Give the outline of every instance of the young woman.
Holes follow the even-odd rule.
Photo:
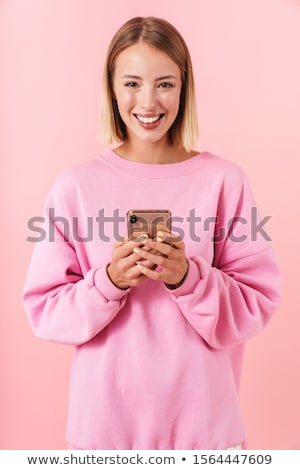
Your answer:
[[[209,153],[194,150],[197,139],[197,124],[192,67],[187,46],[178,31],[166,21],[152,17],[138,18],[127,21],[115,35],[109,47],[104,74],[103,111],[102,131],[107,143],[119,145],[103,152],[95,158],[59,175],[50,191],[45,207],[45,229],[36,244],[23,294],[23,302],[33,329],[40,338],[75,345],[71,374],[67,440],[71,448],[90,449],[222,449],[246,445],[246,438],[238,403],[238,391],[245,341],[260,332],[269,321],[279,301],[279,274],[264,224],[258,217],[255,203],[243,172],[235,165]],[[172,230],[161,224],[156,238],[151,240],[149,233],[134,240],[127,239],[126,213],[132,209],[169,209],[172,214]]]

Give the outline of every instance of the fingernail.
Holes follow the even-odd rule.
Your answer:
[[[140,248],[143,250],[148,252],[149,250],[150,252],[150,247],[148,245],[144,245]]]
[[[162,238],[158,236],[156,239],[157,242],[163,242],[163,238]]]
[[[148,235],[147,234],[143,234],[139,236],[137,240],[140,242],[144,242],[148,239]]]
[[[140,253],[140,249],[136,247],[133,249],[133,251],[134,253],[139,254]]]

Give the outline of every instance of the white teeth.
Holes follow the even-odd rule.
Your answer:
[[[137,119],[142,122],[145,123],[153,123],[157,121],[160,117],[160,115],[153,117],[144,117],[136,115]]]

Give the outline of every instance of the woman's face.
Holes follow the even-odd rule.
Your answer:
[[[181,75],[179,67],[163,52],[142,42],[140,42],[126,49],[120,53],[116,60],[113,82],[113,88],[120,115],[126,126],[128,139],[132,142],[139,141],[155,143],[166,141],[168,132],[176,118],[179,108],[181,88]]]

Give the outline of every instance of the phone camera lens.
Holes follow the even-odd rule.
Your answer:
[[[134,215],[131,215],[130,220],[131,223],[134,224],[136,223],[137,219],[138,218]]]

